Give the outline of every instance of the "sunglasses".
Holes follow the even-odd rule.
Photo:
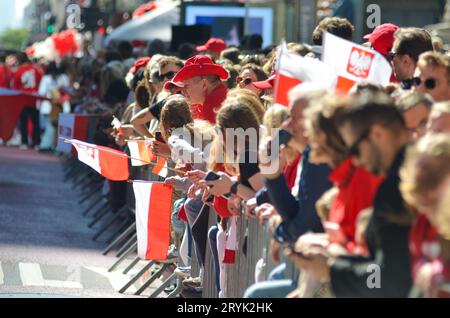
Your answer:
[[[245,79],[241,77],[237,77],[236,81],[238,85],[239,84],[242,83],[246,86],[252,83],[252,79],[250,78],[245,78]]]
[[[370,131],[371,130],[367,130],[362,134],[360,136],[349,149],[349,153],[351,157],[352,156],[359,157],[360,155],[359,146],[361,143],[362,142],[369,137]]]
[[[424,81],[425,88],[430,90],[434,89],[436,86],[436,79],[432,78],[429,78]],[[422,81],[423,80],[419,77],[414,77],[412,80],[413,85],[416,86],[416,87],[421,85]]]
[[[399,55],[403,55],[401,53],[395,52],[389,52],[389,57],[391,61],[393,60],[395,56]]]
[[[165,78],[166,80],[166,78],[170,80],[175,76],[175,72],[171,71],[169,72],[168,72],[164,74],[160,74],[158,77],[158,78],[160,81],[164,81]]]

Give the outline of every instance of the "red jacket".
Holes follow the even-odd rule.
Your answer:
[[[437,283],[450,282],[450,261],[444,261],[442,257],[441,248],[439,241],[439,236],[435,228],[429,222],[425,215],[421,214],[414,225],[411,229],[409,238],[412,270],[413,277],[415,278],[420,267],[426,263],[432,263],[434,270],[434,278]],[[450,293],[440,292],[438,296],[450,298]]]
[[[216,124],[216,116],[222,104],[225,99],[228,92],[228,88],[225,84],[221,83],[207,96],[206,96],[205,100],[203,104],[197,108],[197,112],[198,118],[209,122],[212,124]]]
[[[332,242],[344,244],[351,253],[354,249],[355,245],[355,237],[356,221],[357,217],[361,211],[370,207],[373,205],[374,198],[379,186],[382,181],[382,177],[375,176],[362,167],[355,166],[353,162],[353,158],[350,158],[345,161],[330,174],[329,179],[339,190],[330,210],[328,221],[340,225],[339,239],[337,240],[331,237]]]
[[[40,82],[43,76],[43,71],[38,67],[30,63],[27,63],[22,65],[18,68],[14,74],[13,79],[13,89],[19,90],[31,93],[37,93],[38,91]]]

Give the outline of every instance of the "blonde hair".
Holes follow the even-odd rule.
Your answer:
[[[408,150],[404,164],[400,171],[401,182],[400,187],[404,200],[413,207],[417,207],[418,202],[417,198],[437,188],[450,174],[450,136],[446,134],[430,134],[425,136],[414,146]]]
[[[445,240],[450,240],[450,184],[447,185],[445,190],[438,205],[436,216],[437,222],[436,226],[439,233]]]
[[[253,92],[251,90],[238,88],[234,88],[229,91],[225,100],[222,107],[232,104],[244,104],[252,108],[252,109],[257,116],[259,122],[262,122],[266,111],[264,106],[258,96]]]
[[[450,114],[450,101],[446,101],[442,102],[439,102],[434,104],[432,108],[433,113],[434,112],[437,112],[446,114]]]
[[[265,127],[267,136],[272,136],[273,134],[273,129],[278,128],[282,125],[283,122],[289,118],[290,114],[289,109],[286,107],[278,104],[274,104],[276,105],[271,106],[266,112],[263,119],[263,124]]]
[[[334,202],[339,190],[337,187],[333,187],[327,191],[317,200],[315,205],[316,207],[317,213],[320,218],[322,223],[323,223],[327,222],[329,218],[329,214],[331,210],[333,202]]]
[[[420,55],[419,58],[418,62],[418,66],[430,66],[434,68],[437,67],[443,67],[446,71],[447,79],[450,84],[450,57],[442,53],[436,52],[425,52]]]

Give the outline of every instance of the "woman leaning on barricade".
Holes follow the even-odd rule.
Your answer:
[[[216,135],[211,150],[210,173],[206,174],[199,171],[188,173],[191,179],[196,179],[196,187],[203,189],[203,198],[206,203],[212,194],[212,206],[221,219],[220,223],[209,230],[210,245],[214,256],[216,280],[219,286],[219,297],[226,297],[225,288],[226,280],[224,268],[224,263],[233,264],[235,260],[235,254],[225,253],[226,241],[236,236],[235,231],[230,235],[232,228],[236,229],[237,219],[231,217],[242,215],[242,201],[252,198],[263,186],[263,181],[258,169],[257,154],[259,128],[263,112],[263,107],[254,93],[250,93],[236,91],[228,96],[217,115],[216,126]]]

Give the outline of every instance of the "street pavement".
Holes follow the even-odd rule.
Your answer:
[[[101,253],[107,244],[101,241],[95,242],[91,239],[101,224],[91,229],[87,226],[92,219],[81,216],[83,208],[78,205],[78,196],[69,183],[64,183],[62,166],[58,158],[52,155],[39,153],[33,150],[0,147],[0,297],[130,297],[136,286],[132,286],[128,291],[129,295],[122,295],[117,292],[145,263],[141,262],[127,275],[122,274],[122,269],[130,262],[126,262],[112,274],[106,271],[116,260],[114,251],[105,257]],[[143,295],[150,294],[152,289],[148,289]],[[103,236],[108,237],[109,232]]]

